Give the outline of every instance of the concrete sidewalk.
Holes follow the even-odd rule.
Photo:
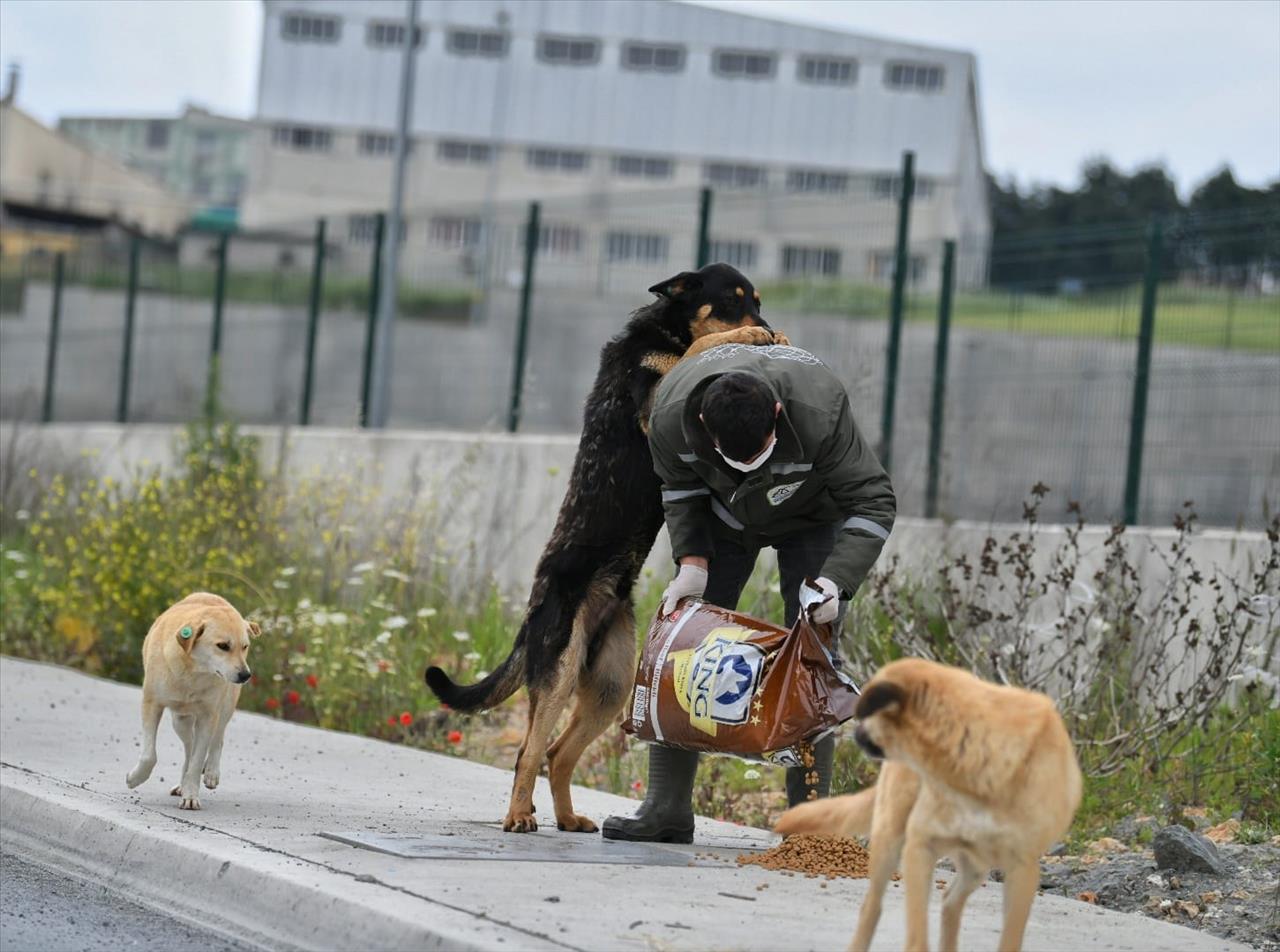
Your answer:
[[[389,744],[238,713],[229,728],[220,789],[203,794],[204,811],[181,813],[167,793],[180,767],[181,745],[168,727],[162,727],[159,763],[151,780],[133,792],[123,782],[138,750],[139,690],[63,669],[3,658],[0,662],[0,827],[5,844],[194,921],[233,931],[241,939],[272,948],[363,949],[839,949],[847,945],[866,884],[860,881],[821,882],[736,866],[732,858],[744,848],[763,848],[773,841],[769,833],[700,819],[695,847],[624,845],[555,830],[544,780],[536,797],[545,831],[527,837],[500,833],[509,785],[509,772]],[[1052,896],[1041,896],[1033,910],[1027,949],[1198,950],[1244,949],[1213,936]],[[970,900],[961,942],[966,949],[994,948],[999,930],[1000,891],[993,883]],[[902,893],[891,887],[875,949],[901,948]],[[634,801],[576,788],[577,808],[596,819],[634,807]],[[350,844],[382,835],[381,852]],[[936,901],[930,911],[936,940]]]

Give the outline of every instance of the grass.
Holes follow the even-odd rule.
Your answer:
[[[95,477],[82,468],[71,474],[31,468],[17,490],[9,483],[0,513],[0,652],[63,664],[135,684],[141,682],[140,643],[155,616],[189,591],[209,589],[224,594],[264,629],[249,658],[255,676],[241,698],[241,708],[282,719],[365,735],[511,768],[523,727],[523,692],[494,711],[470,718],[442,709],[421,683],[424,667],[438,663],[462,680],[476,680],[506,656],[524,606],[490,584],[458,584],[459,556],[441,547],[438,530],[449,501],[428,494],[382,499],[362,471],[318,472],[285,480],[259,467],[257,443],[224,424],[202,423],[189,428],[179,448],[182,465],[170,473],[141,469],[122,483]],[[1245,837],[1264,838],[1280,826],[1280,711],[1258,698],[1199,727],[1162,760],[1136,759],[1109,777],[1089,777],[1074,835],[1091,837],[1132,812],[1172,818],[1183,806],[1204,805],[1215,821],[1240,814]],[[755,825],[769,825],[784,807],[782,769],[725,758],[704,757],[694,803],[700,813]],[[647,752],[613,727],[581,759],[577,781],[618,794],[641,796],[646,787]],[[866,604],[853,612],[860,644],[871,646],[868,665],[881,663],[898,652],[888,613]],[[835,790],[853,790],[871,782],[876,771],[847,739],[837,746]],[[745,593],[740,607],[761,617],[781,617],[776,574],[757,573]],[[648,619],[656,609],[663,580],[646,578],[639,587],[637,618]],[[859,599],[882,597],[869,585]]]
[[[1134,285],[1073,295],[990,291],[957,291],[953,303],[952,324],[959,327],[1053,336],[1136,340],[1140,319],[1141,287]],[[1194,288],[1174,284],[1162,286],[1156,294],[1155,343],[1271,353],[1280,351],[1280,296],[1244,295],[1217,288]],[[886,318],[889,312],[889,290],[884,287],[842,283],[812,284],[794,282],[763,286],[760,291],[768,313],[799,311],[841,314],[877,320]],[[908,321],[937,321],[935,296],[909,293],[904,313]]]
[[[291,271],[228,271],[225,291],[226,301],[306,308],[310,299],[311,275],[303,269]],[[425,287],[400,282],[399,312],[403,317],[448,320],[466,320],[479,293],[471,288]],[[164,262],[148,262],[140,270],[139,286],[142,291],[212,301],[217,277],[215,269],[183,267]],[[369,278],[329,274],[323,280],[322,309],[366,312],[369,305]],[[126,267],[73,267],[67,270],[66,285],[104,290],[123,290],[127,285]],[[0,312],[10,313],[20,310],[25,283],[30,280],[49,281],[48,273],[28,274],[20,267],[7,263],[0,267]]]

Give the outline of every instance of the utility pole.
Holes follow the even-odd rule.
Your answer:
[[[375,326],[375,339],[372,388],[369,425],[374,428],[384,428],[389,414],[391,371],[395,317],[398,305],[398,269],[401,233],[403,228],[403,207],[405,168],[410,147],[409,139],[416,57],[415,35],[417,30],[419,0],[406,0],[407,8],[399,90],[398,121],[391,200],[387,222],[386,247],[382,262],[381,289]]]

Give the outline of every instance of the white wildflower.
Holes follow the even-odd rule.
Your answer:
[[[29,577],[29,572],[24,569],[21,569],[14,571],[13,576],[18,579],[25,579]]]
[[[749,769],[744,772],[743,777],[745,780],[752,781],[756,781],[760,779],[761,775],[759,771],[755,769]]]
[[[340,612],[334,612],[329,615],[329,620],[331,624],[340,625],[345,625],[348,621],[348,617],[346,613]]]
[[[374,567],[374,562],[370,561],[364,561],[352,566],[351,571],[354,573],[363,573],[371,571]]]
[[[479,652],[472,651],[464,655],[464,659],[473,663],[480,660],[482,656]]]
[[[30,514],[28,510],[24,509],[19,509],[15,514],[15,519],[24,522],[30,520]]]
[[[312,601],[308,598],[303,598],[298,602],[297,607],[300,610],[309,610],[312,606]]]
[[[394,569],[384,569],[381,574],[385,577],[407,583],[411,581],[411,577],[405,573]]]
[[[362,586],[364,583],[364,579],[358,576],[353,576],[345,579],[345,584],[353,586]]]
[[[296,575],[298,571],[297,567],[293,566],[287,566],[280,569],[278,574],[285,577]]]
[[[416,615],[420,618],[429,618],[434,616],[438,613],[437,609],[430,607],[424,607],[417,610]]]
[[[395,630],[402,628],[409,624],[409,620],[405,617],[400,615],[396,615],[388,618],[382,623],[385,628]]]
[[[26,557],[22,552],[15,550],[7,550],[4,554],[6,559],[18,563],[22,563],[26,561]]]
[[[459,642],[466,642],[470,640],[471,636],[467,631],[457,630],[452,633],[452,637]]]
[[[476,672],[476,677],[481,680],[489,676],[490,672],[483,670]]]
[[[393,634],[388,630],[383,630],[374,639],[376,643],[385,644],[391,640]]]

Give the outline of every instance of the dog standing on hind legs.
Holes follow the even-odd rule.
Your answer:
[[[634,313],[622,332],[604,346],[596,380],[586,402],[582,432],[568,488],[552,535],[538,563],[526,613],[509,656],[488,676],[475,685],[458,686],[439,667],[428,668],[424,678],[433,692],[453,709],[468,712],[496,706],[526,684],[529,691],[529,722],[517,757],[512,795],[503,830],[530,833],[538,829],[532,795],[541,764],[546,758],[557,825],[563,831],[596,832],[596,823],[573,810],[570,788],[573,771],[584,750],[613,722],[631,690],[635,665],[634,583],[663,523],[660,481],[655,473],[645,433],[654,391],[662,377],[680,360],[725,343],[768,344],[787,343],[785,336],[774,333],[760,315],[760,297],[746,277],[729,265],[714,264],[695,272],[683,272],[648,289],[660,299]],[[564,731],[549,745],[550,737],[562,712],[576,694],[576,704]]]

